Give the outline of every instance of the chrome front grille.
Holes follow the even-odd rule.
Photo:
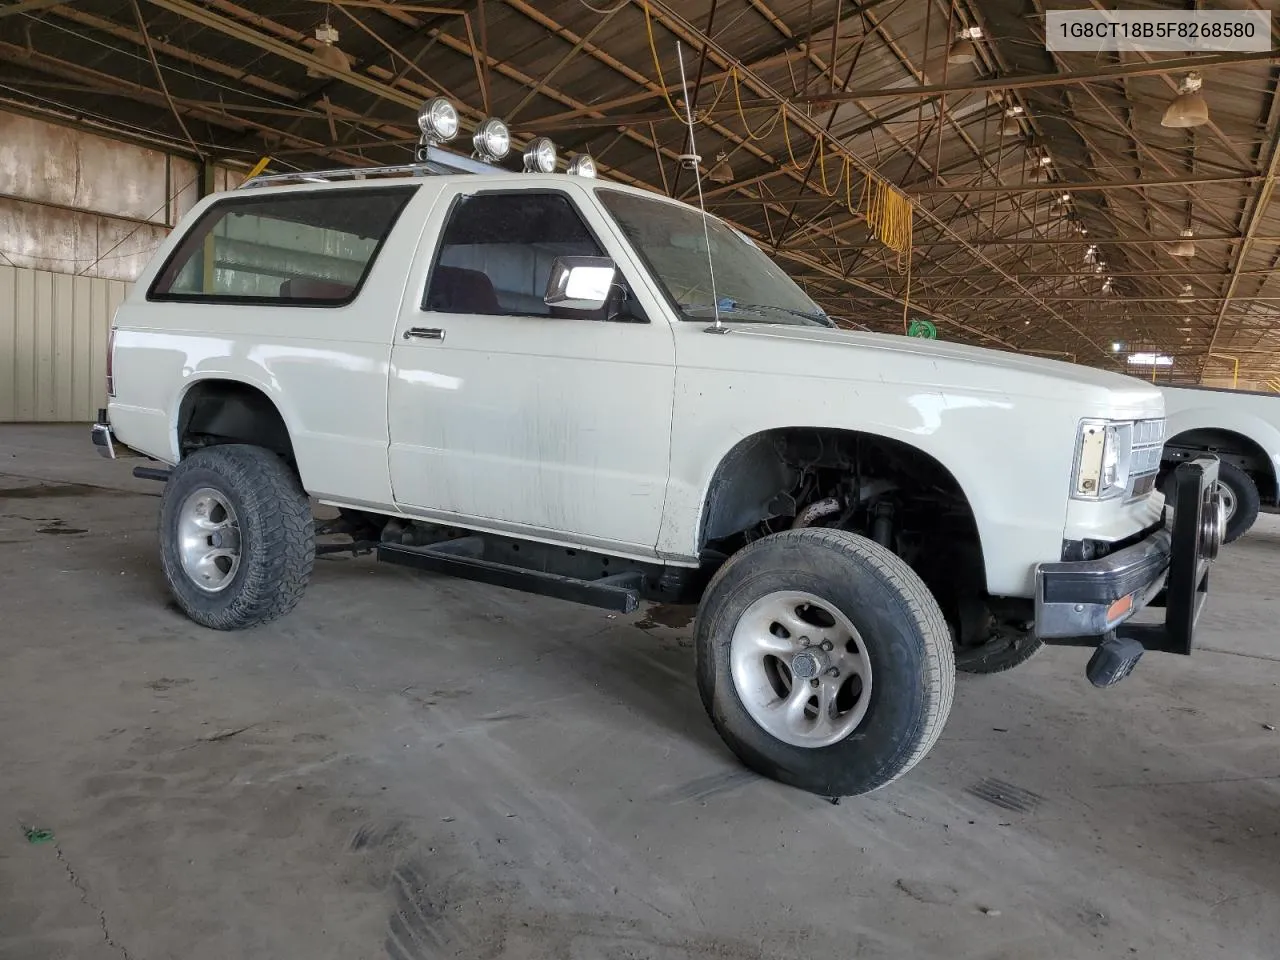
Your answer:
[[[1134,426],[1134,448],[1152,444],[1161,445],[1164,439],[1165,423],[1164,419],[1137,421]]]
[[[1134,425],[1127,499],[1131,500],[1148,496],[1155,488],[1156,476],[1159,472],[1165,431],[1165,419],[1160,419],[1137,421]]]

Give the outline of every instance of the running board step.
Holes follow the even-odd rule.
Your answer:
[[[482,559],[475,554],[484,548],[480,537],[464,537],[426,546],[411,546],[382,542],[377,549],[377,558],[382,561],[564,600],[622,613],[632,613],[639,607],[641,574],[625,573],[594,580],[584,580]]]

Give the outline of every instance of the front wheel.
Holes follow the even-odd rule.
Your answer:
[[[1240,468],[1225,462],[1219,462],[1219,479],[1217,490],[1223,504],[1227,528],[1222,541],[1229,544],[1244,535],[1256,522],[1261,506],[1260,495],[1252,478]]]
[[[955,671],[950,634],[941,610],[919,577],[894,553],[857,534],[826,528],[804,528],[761,538],[730,558],[712,579],[700,606],[695,633],[698,684],[704,706],[723,739],[745,764],[766,776],[825,797],[866,794],[902,776],[924,757],[942,731],[954,697]]]
[[[305,590],[314,562],[314,525],[309,503],[296,475],[279,456],[260,447],[236,444],[208,447],[186,457],[173,470],[163,492],[160,525],[161,554],[165,577],[178,606],[196,623],[219,630],[240,629],[272,621],[293,609]]]

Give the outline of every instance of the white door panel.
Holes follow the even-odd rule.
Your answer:
[[[651,555],[658,537],[668,475],[671,415],[674,393],[674,345],[671,327],[656,305],[643,303],[653,323],[605,322],[534,315],[508,316],[428,312],[412,301],[403,310],[393,352],[389,391],[390,463],[395,499],[405,509],[515,531],[572,534],[577,541]],[[447,265],[511,276],[523,272],[520,255],[509,250],[470,257],[452,250]],[[588,204],[593,201],[574,192],[581,214],[625,273],[636,274]],[[440,329],[441,339],[405,338],[404,333],[413,327]],[[503,289],[496,294],[504,310],[524,310],[514,295]],[[425,283],[435,250],[424,250],[416,271]],[[451,204],[442,203],[428,238],[438,236]],[[529,266],[549,260],[548,250],[529,250]]]

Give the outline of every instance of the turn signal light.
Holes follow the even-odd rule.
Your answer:
[[[1110,605],[1107,612],[1107,623],[1114,623],[1119,619],[1130,613],[1134,605],[1134,597],[1132,594],[1121,598]]]

